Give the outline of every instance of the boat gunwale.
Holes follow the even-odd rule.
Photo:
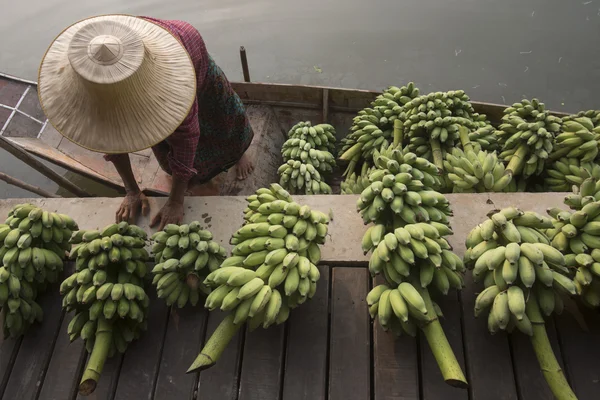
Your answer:
[[[289,84],[281,83],[250,82],[231,82],[232,86],[245,105],[259,105],[309,110],[323,110],[324,114],[331,112],[347,114],[354,114],[368,106],[373,99],[383,92],[372,90],[343,88],[323,86]],[[28,149],[26,150],[52,163],[123,193],[124,189],[121,183],[112,180],[100,174],[94,175],[78,167],[79,161],[65,154],[73,160],[73,165],[54,158],[42,150],[38,151]],[[493,124],[499,123],[499,117],[507,106],[493,103],[470,101],[477,112],[486,114]],[[0,72],[0,78],[30,85],[37,87],[37,83]],[[147,194],[161,196],[167,194],[161,191],[150,188],[143,188]],[[552,115],[562,117],[570,114],[560,112],[550,111]],[[287,98],[288,100],[277,100]],[[354,106],[349,103],[356,103]],[[290,97],[295,101],[290,101]]]

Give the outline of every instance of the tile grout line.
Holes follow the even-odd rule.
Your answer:
[[[39,120],[36,118],[20,110],[15,108],[15,111],[20,114],[40,124],[44,124],[44,121]]]
[[[30,86],[28,86],[23,93],[14,109],[12,111],[4,125],[0,131],[0,136],[2,136],[11,121],[14,116],[16,112],[16,110],[24,99],[30,88]]]
[[[37,139],[40,139],[42,134],[45,129],[48,122],[48,119],[46,119],[41,128],[37,136]]]
[[[0,107],[3,108],[13,111],[15,111],[26,117],[27,117],[40,124],[45,124],[45,122],[38,119],[26,113],[25,112],[14,107],[13,107],[3,104],[0,103]]]

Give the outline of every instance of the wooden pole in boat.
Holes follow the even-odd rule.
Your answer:
[[[246,82],[250,82],[250,79],[249,68],[246,53],[245,47],[241,45],[240,50],[240,55],[243,73],[245,83]]]
[[[4,137],[0,136],[0,147],[4,149],[20,160],[56,183],[63,188],[79,197],[91,197],[91,195],[53,170],[31,155],[25,150],[11,141]]]
[[[327,124],[328,123],[329,115],[329,89],[325,88],[323,89],[322,98],[323,105],[322,110],[322,117],[323,123]]]
[[[62,197],[57,195],[44,190],[44,189],[26,183],[18,179],[12,177],[0,171],[0,180],[20,188],[47,198],[57,198]]]

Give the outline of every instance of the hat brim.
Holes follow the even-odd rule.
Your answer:
[[[106,153],[129,153],[142,150],[156,145],[172,134],[188,115],[196,96],[196,81],[195,70],[189,54],[179,40],[163,27],[143,19],[125,15],[109,15],[89,18],[76,23],[67,28],[55,39],[46,52],[40,66],[38,80],[38,92],[40,103],[50,123],[67,139],[91,151]],[[136,72],[115,84],[94,83],[82,78],[72,67],[68,58],[69,45],[75,33],[88,24],[99,22],[104,19],[125,24],[140,36],[144,45],[144,59]]]

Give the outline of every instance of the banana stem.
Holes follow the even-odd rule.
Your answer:
[[[394,148],[398,148],[403,145],[402,144],[403,139],[402,122],[398,119],[394,120],[393,138],[394,138],[393,142],[393,146]]]
[[[189,273],[186,278],[186,283],[190,289],[195,290],[197,290],[199,286],[200,282],[198,275],[194,273]]]
[[[340,160],[350,161],[350,160],[354,159],[355,156],[360,155],[361,150],[362,152],[363,143],[355,143],[354,145],[347,150],[340,156]]]
[[[577,397],[570,387],[553,351],[545,328],[545,324],[536,299],[531,295],[528,301],[527,314],[532,323],[533,335],[530,339],[544,377],[557,400],[577,400]]]
[[[445,170],[444,169],[443,164],[443,156],[440,141],[437,139],[430,139],[430,147],[431,147],[434,164],[441,171]]]
[[[427,289],[422,289],[418,283],[415,287],[421,294],[425,302],[428,313],[431,318],[429,322],[423,323],[420,327],[425,336],[442,374],[445,382],[451,386],[461,388],[467,388],[468,384],[460,365],[448,341],[438,318]]]
[[[511,171],[512,175],[516,175],[520,173],[523,167],[525,160],[525,158],[528,153],[528,147],[525,143],[520,145],[516,152],[513,155],[509,163],[506,168],[506,171]]]
[[[95,389],[103,369],[112,341],[112,324],[104,318],[99,318],[93,349],[82,377],[79,387],[79,393],[84,396],[90,395]]]
[[[459,138],[463,147],[464,151],[473,151],[473,145],[470,141],[469,136],[469,132],[467,128],[463,126],[459,126]]]
[[[219,325],[207,342],[193,363],[187,371],[187,373],[204,370],[214,366],[229,343],[243,324],[234,324],[234,314],[230,313]]]
[[[359,157],[357,156],[351,160],[348,165],[344,173],[343,172],[343,176],[350,176],[354,171],[356,167]]]

